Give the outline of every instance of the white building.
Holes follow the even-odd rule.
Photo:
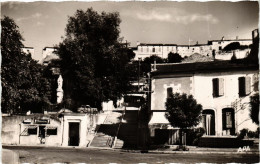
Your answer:
[[[34,57],[34,53],[35,51],[33,47],[23,47],[22,50],[24,53],[28,55],[29,54],[31,54],[32,59]]]
[[[136,55],[134,59],[135,60],[142,59],[142,60],[147,57],[153,56],[154,55],[158,56],[162,58],[167,58],[170,52],[175,53],[177,52],[177,48],[176,44],[148,44],[142,43],[137,45],[137,49],[133,51]]]
[[[252,44],[253,43],[252,39],[240,39],[236,38],[238,39],[229,40],[225,40],[224,37],[220,40],[213,40],[208,42],[209,46],[210,44],[212,48],[212,50],[220,51],[225,48],[228,44],[235,42],[239,42],[241,44],[239,45],[244,45],[248,46]]]
[[[59,59],[59,56],[58,55],[53,52],[55,52],[55,48],[53,47],[45,47],[42,51],[42,59],[41,63],[44,65],[48,65],[49,64],[51,60],[55,60]]]
[[[166,99],[169,94],[174,92],[185,93],[191,95],[203,106],[203,110],[202,114],[203,118],[201,122],[198,126],[200,127],[204,127],[206,131],[205,135],[214,136],[235,136],[242,128],[247,128],[253,131],[257,130],[257,125],[253,123],[249,115],[249,111],[250,107],[249,103],[251,95],[258,92],[258,80],[259,70],[258,65],[245,62],[241,60],[237,63],[226,61],[221,61],[198,63],[174,64],[156,64],[156,70],[152,72],[151,87],[152,87],[151,104],[152,117],[149,123],[151,134],[152,137],[156,138],[156,134],[159,135],[160,128],[166,130],[177,129],[171,126],[165,116],[165,105]]]
[[[241,39],[225,40],[224,37],[220,40],[214,40],[208,41],[208,44],[203,44],[187,45],[167,44],[153,44],[141,43],[137,43],[137,48],[133,51],[136,55],[134,59],[134,60],[143,59],[150,56],[155,55],[162,58],[167,59],[168,55],[171,51],[173,53],[177,53],[181,56],[184,57],[188,57],[196,53],[207,56],[211,56],[212,55],[212,51],[215,50],[216,52],[220,52],[222,50],[229,44],[234,42],[238,42],[241,44],[239,45],[244,45],[248,46],[252,44],[252,39]],[[244,54],[240,56],[246,56],[244,52],[241,53]]]

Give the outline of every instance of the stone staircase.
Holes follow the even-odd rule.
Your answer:
[[[97,126],[96,134],[94,138],[90,144],[91,147],[103,147],[112,148],[110,147],[117,148],[130,147],[132,148],[137,147],[138,141],[138,110],[132,111],[125,111],[124,117],[123,115],[123,111],[114,111],[107,115],[107,117],[103,124]]]
[[[117,133],[117,132],[122,115],[122,112],[112,112],[107,115],[106,119],[103,124],[97,126],[96,131],[95,137],[94,138],[90,144],[90,147],[105,147],[109,148],[113,146],[114,139]],[[118,146],[120,146],[119,143]],[[120,142],[119,140],[118,142]]]

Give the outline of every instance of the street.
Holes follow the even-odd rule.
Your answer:
[[[200,163],[204,162],[209,163],[259,163],[259,154],[195,154],[197,153],[172,154],[145,153],[144,154],[140,153],[123,152],[120,150],[105,150],[90,148],[72,148],[50,147],[12,146],[3,146],[4,149],[12,150],[18,154],[20,159],[20,163],[52,163],[56,162],[63,163],[192,163],[198,162]]]

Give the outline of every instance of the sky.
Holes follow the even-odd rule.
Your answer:
[[[227,39],[235,39],[237,35],[241,39],[252,39],[251,32],[258,27],[259,15],[259,7],[257,1],[227,2],[183,2],[165,1],[143,2],[132,1],[128,2],[78,2],[73,2],[5,2],[1,3],[1,19],[4,15],[13,18],[16,23],[19,27],[21,33],[25,41],[23,42],[26,47],[34,47],[35,51],[34,59],[39,60],[42,58],[42,49],[45,47],[52,47],[61,42],[65,33],[65,29],[69,16],[73,16],[77,9],[86,10],[91,7],[99,13],[103,11],[108,12],[119,12],[121,20],[120,28],[121,32],[121,37],[124,37],[124,41],[130,42],[132,46],[136,46],[136,42],[145,43],[183,44],[188,45],[190,39],[190,45],[194,44],[198,41],[200,44],[204,44],[211,40],[220,40],[223,36]]]

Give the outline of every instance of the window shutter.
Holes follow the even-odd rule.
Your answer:
[[[224,79],[223,78],[219,78],[219,96],[223,96],[224,94]]]
[[[171,88],[167,88],[167,98],[170,98],[171,94],[173,93],[173,89]]]
[[[212,80],[213,90],[213,97],[217,97],[218,95],[218,78],[216,78]]]
[[[231,112],[226,112],[226,128],[232,128],[232,117]]]
[[[250,94],[251,90],[251,78],[250,77],[246,77],[245,80],[246,83],[245,88],[245,93],[246,95]]]
[[[245,96],[245,77],[239,77],[238,81],[239,79],[239,95],[240,97]]]

